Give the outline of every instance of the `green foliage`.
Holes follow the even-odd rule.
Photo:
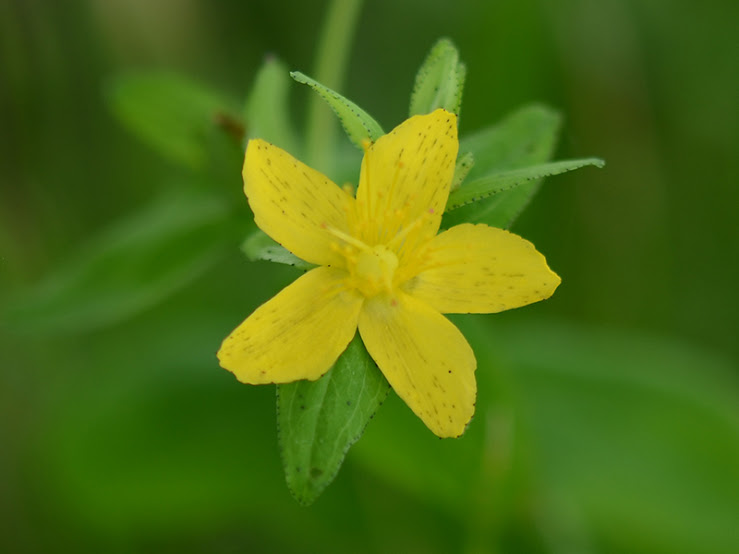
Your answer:
[[[374,141],[385,134],[381,127],[368,113],[351,101],[300,72],[296,71],[290,73],[292,78],[299,83],[308,85],[326,101],[339,119],[348,137],[357,147],[362,148],[364,141]]]
[[[288,98],[290,80],[287,66],[281,61],[275,58],[269,57],[264,62],[257,75],[244,110],[244,117],[247,126],[246,133],[248,137],[260,138],[272,143],[297,156],[297,141],[291,121]]]
[[[329,489],[310,511],[299,510],[282,486],[270,408],[275,394],[267,387],[238,387],[224,371],[219,372],[208,348],[226,323],[220,313],[232,303],[232,291],[239,279],[215,278],[194,287],[175,310],[152,312],[132,324],[98,336],[98,342],[82,347],[92,366],[107,368],[83,386],[67,379],[76,359],[60,359],[60,378],[46,391],[55,417],[45,418],[33,452],[43,462],[45,507],[67,513],[90,535],[105,533],[132,540],[152,531],[189,536],[248,527],[247,535],[283,541],[285,521],[295,521],[300,537],[285,537],[287,552],[311,550],[377,552],[373,541],[366,542],[356,514],[379,524],[390,540],[426,541],[429,535],[428,521],[454,532],[453,545],[431,544],[428,552],[458,551],[465,545],[505,544],[505,552],[558,552],[567,547],[588,551],[690,554],[701,551],[732,554],[739,546],[733,523],[739,505],[730,483],[739,480],[739,384],[731,362],[673,341],[534,318],[463,317],[457,319],[478,357],[479,402],[473,424],[461,439],[446,442],[432,436],[396,395],[390,395],[359,443],[353,446],[344,481]],[[395,501],[409,510],[400,527],[393,525]],[[217,281],[226,285],[221,294],[202,299]],[[175,335],[162,334],[161,329],[178,329]]]
[[[557,529],[556,534],[543,533],[538,539],[544,552],[560,552],[566,545],[592,551],[693,553],[699,551],[728,554],[739,548],[732,521],[739,507],[739,498],[725,485],[739,480],[739,384],[730,362],[677,343],[639,335],[589,329],[557,321],[547,322],[529,318],[503,322],[469,316],[458,321],[478,357],[479,394],[476,415],[467,433],[455,443],[430,438],[402,403],[389,401],[354,451],[356,459],[372,473],[454,517],[468,519],[470,533],[481,533],[482,544],[499,544],[507,538],[497,534],[520,525],[527,531]],[[520,546],[509,551],[531,551]]]
[[[260,229],[257,229],[245,239],[241,246],[242,251],[250,261],[264,260],[288,265],[296,267],[300,269],[310,269],[316,266],[297,257],[275,241]]]
[[[511,190],[529,182],[589,166],[604,167],[604,161],[597,158],[585,158],[587,159],[567,160],[543,164],[491,174],[467,183],[450,194],[447,204],[446,209],[451,210],[485,199],[496,194]]]
[[[434,45],[417,73],[414,87],[411,97],[409,112],[410,116],[430,113],[436,109],[441,108],[459,115],[461,107],[463,89],[466,71],[465,65],[460,61],[457,49],[449,39],[443,38]]]
[[[140,139],[168,158],[193,169],[203,167],[209,158],[209,135],[215,129],[220,127],[237,134],[243,133],[242,124],[233,114],[231,104],[218,93],[200,84],[174,74],[153,72],[120,74],[109,85],[107,92],[111,108],[125,126]]]
[[[566,109],[569,126],[563,150],[572,158],[593,147],[608,157],[608,172],[585,172],[565,240],[552,241],[545,253],[563,271],[563,283],[552,302],[507,314],[455,318],[475,349],[479,390],[478,412],[462,439],[437,440],[394,394],[347,457],[339,478],[309,510],[292,500],[281,476],[272,387],[241,386],[217,365],[214,352],[222,338],[256,306],[292,279],[297,271],[277,264],[247,264],[234,253],[250,222],[230,151],[227,188],[244,213],[232,228],[225,208],[218,241],[196,206],[175,225],[182,193],[156,178],[162,167],[124,140],[99,107],[95,85],[127,64],[175,63],[229,84],[243,81],[258,50],[270,48],[296,62],[316,40],[312,6],[290,1],[282,11],[243,3],[200,3],[195,13],[179,3],[137,3],[136,17],[100,2],[93,11],[52,1],[41,10],[5,10],[0,25],[8,64],[3,74],[2,191],[0,226],[0,430],[3,444],[0,552],[41,552],[429,552],[671,554],[739,552],[736,529],[739,431],[737,365],[714,352],[737,354],[737,265],[726,254],[736,250],[737,158],[735,27],[739,3],[722,0],[705,7],[665,1],[624,10],[611,3],[590,6],[584,26],[581,4],[461,2],[444,22],[450,35],[463,37],[475,87],[465,94],[465,128],[476,128],[522,99],[535,97]],[[178,77],[147,88],[123,77],[108,90],[115,111],[142,142],[185,167],[217,166],[211,134],[244,127],[290,149],[282,113],[269,113],[254,106],[283,105],[279,62],[268,61],[245,104],[234,103],[235,116],[213,121],[212,110],[184,91],[194,84]],[[365,20],[355,62],[372,62],[351,72],[379,114],[389,115],[409,81],[397,77],[400,51],[412,51],[449,12],[426,3],[407,26],[408,5],[396,1]],[[532,106],[462,140],[455,186],[549,162],[555,147],[560,116],[548,108]],[[534,181],[444,214],[445,226],[471,219],[508,227],[537,189]],[[99,233],[100,174],[116,192],[108,202],[141,203],[142,184],[165,202]],[[355,178],[360,151],[328,142],[327,152],[349,168],[336,183]],[[43,306],[41,287],[23,291],[22,283],[41,272],[63,294]],[[161,224],[136,253],[118,246],[131,233]],[[548,197],[547,213],[567,213],[574,198],[566,192]],[[256,258],[285,255],[255,235]],[[552,232],[544,216],[526,221],[533,234]],[[232,253],[208,260],[202,239]],[[650,70],[649,90],[633,84],[646,65]],[[482,31],[490,21],[501,22],[493,37]],[[649,273],[622,271],[648,262]],[[334,56],[354,56],[348,48],[334,50]],[[629,234],[622,226],[623,214],[630,213]],[[155,40],[129,41],[137,32]],[[120,262],[103,261],[119,251]],[[76,239],[95,236],[87,247]],[[66,258],[65,269],[49,267]]]
[[[301,381],[278,386],[278,434],[287,484],[294,497],[303,505],[311,504],[334,478],[339,469],[348,450],[361,436],[366,426],[386,397],[390,386],[367,352],[360,338],[356,336],[328,373],[315,382]]]
[[[131,316],[165,299],[198,278],[225,253],[225,247],[230,241],[229,232],[233,223],[223,202],[211,195],[180,190],[175,194],[162,198],[112,226],[95,237],[72,259],[24,294],[8,307],[6,315],[17,331],[46,334],[76,332],[111,324]]]
[[[518,110],[498,123],[469,136],[462,137],[460,141],[460,153],[471,152],[474,156],[475,163],[467,178],[470,182],[485,178],[489,175],[540,164],[548,161],[553,154],[560,125],[560,116],[554,111],[541,105],[532,105]],[[449,227],[463,222],[484,223],[492,226],[504,228],[508,227],[526,206],[541,184],[541,178],[495,195],[474,204],[457,209],[445,215],[443,225]]]
[[[458,156],[455,167],[452,183],[450,189],[451,192],[456,191],[461,185],[474,165],[474,156],[469,151]]]

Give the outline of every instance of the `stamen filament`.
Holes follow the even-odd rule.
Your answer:
[[[324,228],[330,233],[338,238],[362,251],[371,251],[370,247],[360,240],[332,227],[326,226]]]
[[[430,215],[426,213],[424,213],[394,236],[387,244],[388,247],[394,249],[398,249],[402,243],[412,231],[417,230]]]

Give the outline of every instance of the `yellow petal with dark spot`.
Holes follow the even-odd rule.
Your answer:
[[[422,268],[419,274],[407,283],[406,290],[416,298],[425,302],[442,313],[492,313],[519,307],[549,298],[562,280],[548,266],[545,259],[530,242],[510,232],[485,225],[461,224],[439,234],[428,244],[421,263]]]
[[[423,216],[425,229],[431,237],[437,232],[442,214],[446,205],[458,151],[457,122],[455,114],[439,109],[430,114],[411,117],[365,150],[357,193],[357,212],[359,221],[363,223],[360,228],[361,238],[370,244],[384,243],[401,229]]]
[[[255,139],[248,142],[243,169],[244,189],[258,226],[272,238],[301,259],[319,265],[333,265],[341,263],[343,259],[330,247],[335,238],[327,231],[328,226],[347,233],[347,213],[354,199],[324,175],[299,161],[283,150],[262,140]]]
[[[474,412],[476,389],[475,375],[476,363],[473,351],[460,331],[442,315],[425,304],[402,293],[392,298],[376,298],[366,302],[359,319],[359,330],[366,348],[395,391],[424,423],[439,437],[457,437],[463,433]]]
[[[362,297],[355,292],[346,291],[342,280],[347,276],[343,270],[321,267],[308,272],[255,311],[225,339],[217,355],[221,366],[234,373],[240,381],[251,384],[284,383],[302,379],[315,380],[327,372],[347,346],[356,332],[358,317],[362,304]]]

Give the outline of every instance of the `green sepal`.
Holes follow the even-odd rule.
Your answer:
[[[466,178],[474,165],[474,157],[472,153],[467,152],[458,156],[456,163],[450,190],[452,193],[458,189]]]
[[[331,89],[298,71],[290,72],[291,77],[299,83],[308,85],[326,101],[338,117],[348,137],[357,147],[362,148],[365,141],[373,142],[385,134],[380,124],[365,111],[354,103]]]
[[[468,175],[467,181],[472,182],[491,174],[538,165],[549,161],[554,151],[561,122],[559,114],[552,109],[539,105],[530,105],[518,110],[498,123],[475,133],[464,137],[460,141],[460,152],[472,152],[475,162]],[[531,181],[507,191],[501,192],[483,200],[446,213],[443,222],[444,228],[466,222],[481,223],[506,229],[526,206],[541,183],[541,179]]]
[[[242,242],[241,247],[242,251],[250,261],[264,260],[293,266],[297,268],[306,270],[314,268],[316,266],[297,257],[275,241],[260,229],[257,229]]]
[[[568,160],[559,161],[496,173],[487,176],[467,183],[462,187],[455,190],[449,195],[446,210],[452,210],[474,202],[480,201],[491,196],[517,187],[534,180],[556,175],[588,166],[604,167],[605,162],[600,158],[585,158],[584,159]]]
[[[278,436],[287,484],[291,493],[300,504],[310,505],[334,479],[349,448],[360,438],[369,422],[388,394],[389,385],[367,352],[358,333],[329,372],[316,381],[301,381],[277,386]]]
[[[288,93],[290,81],[288,67],[280,60],[273,57],[268,57],[258,72],[251,92],[244,108],[244,117],[246,124],[246,136],[250,138],[257,137],[265,140],[295,155],[297,142],[295,132],[290,122]]]
[[[461,106],[463,89],[466,73],[466,67],[459,59],[458,51],[452,42],[446,38],[441,38],[432,48],[417,73],[410,103],[409,112],[410,116],[429,113],[440,107],[459,116]]]
[[[168,73],[145,72],[118,75],[107,87],[107,98],[113,112],[129,130],[160,153],[172,160],[193,169],[202,168],[210,157],[210,132],[219,128],[232,135],[243,135],[243,124],[232,108],[232,104],[215,91],[181,76]]]

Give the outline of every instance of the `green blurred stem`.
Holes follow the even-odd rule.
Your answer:
[[[317,51],[313,78],[328,87],[338,91],[344,79],[351,45],[363,0],[332,0],[329,6]],[[329,170],[338,128],[333,114],[318,95],[312,94],[309,105],[307,135],[307,160],[310,165],[324,171]]]

